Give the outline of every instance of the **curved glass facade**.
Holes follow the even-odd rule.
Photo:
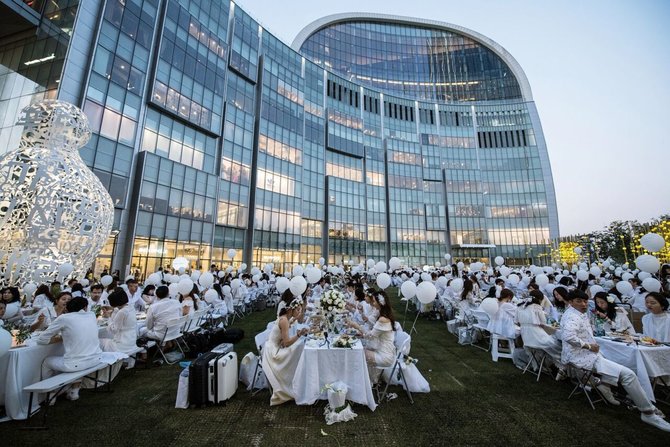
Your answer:
[[[490,49],[470,37],[444,30],[394,23],[352,20],[345,22],[339,22],[320,29],[303,42],[300,52],[316,63],[349,79],[370,87],[397,95],[419,99],[453,102],[511,99],[521,99],[521,93],[516,79],[506,63]]]
[[[318,31],[320,46],[328,49],[333,60],[345,61],[373,44],[380,63],[359,63],[380,79],[402,81],[403,90],[393,90],[335,70],[312,55],[298,53],[263,29],[253,18],[229,0],[92,0],[78,4],[68,51],[57,51],[58,58],[42,53],[23,57],[54,81],[49,94],[81,106],[90,118],[93,136],[80,155],[108,189],[115,201],[115,231],[95,266],[97,273],[107,267],[142,276],[170,263],[176,256],[188,257],[193,267],[228,264],[227,249],[236,248],[235,264],[261,265],[272,261],[279,270],[325,257],[331,265],[397,256],[415,265],[437,263],[449,251],[456,260],[471,261],[502,255],[511,264],[542,262],[558,232],[553,180],[535,103],[522,100],[516,80],[500,57],[467,36],[411,25],[357,23],[336,28],[352,37]],[[14,41],[4,43],[0,35],[0,59],[7,86],[0,93],[0,105],[18,103],[8,85],[30,77],[8,63],[18,51]],[[7,123],[2,134],[8,149],[18,144],[19,130]],[[419,56],[433,45],[430,57]]]

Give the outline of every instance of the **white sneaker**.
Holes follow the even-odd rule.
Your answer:
[[[646,414],[642,413],[641,416],[641,420],[646,423],[667,432],[670,432],[670,423],[666,422],[663,418],[654,413],[650,414]]]
[[[75,401],[79,399],[79,388],[70,388],[67,392],[66,398],[71,401]]]
[[[611,404],[616,406],[620,405],[620,401],[616,400],[609,386],[602,384],[601,384],[597,386],[598,390],[607,402]]]

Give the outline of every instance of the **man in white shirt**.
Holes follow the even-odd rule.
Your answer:
[[[566,364],[570,363],[576,367],[591,370],[601,375],[602,381],[615,385],[620,382],[641,413],[641,420],[666,432],[670,432],[670,424],[663,420],[662,413],[655,408],[643,390],[635,373],[628,368],[606,359],[599,352],[599,346],[596,342],[587,312],[588,306],[588,296],[582,291],[575,289],[569,293],[568,298],[570,306],[565,312],[561,320],[562,344],[562,362]],[[600,384],[598,388],[609,403],[619,405],[606,385]]]
[[[131,278],[126,281],[127,290],[126,293],[128,296],[128,306],[138,311],[143,311],[145,308],[145,303],[142,297],[142,292],[139,287],[137,280]]]
[[[109,305],[107,298],[103,298],[102,296],[104,288],[101,284],[93,284],[90,289],[90,297],[88,298],[89,310],[92,311],[95,306],[99,306],[104,307]]]
[[[170,289],[166,286],[161,286],[156,289],[156,301],[148,308],[146,322],[146,327],[141,335],[160,341],[163,337],[169,321],[180,317],[182,309],[179,301],[168,298]]]
[[[52,376],[54,371],[61,372],[70,372],[84,370],[101,363],[101,352],[98,335],[98,325],[94,314],[87,311],[88,303],[87,298],[77,297],[70,300],[66,306],[67,312],[54,319],[46,329],[42,331],[36,340],[38,344],[47,344],[62,340],[64,348],[64,356],[47,356],[42,365],[42,377],[46,378]],[[68,400],[77,400],[79,396],[80,382],[72,385],[67,394]]]

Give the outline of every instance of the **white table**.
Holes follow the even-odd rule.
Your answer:
[[[29,393],[24,392],[23,388],[41,380],[41,368],[44,359],[49,356],[56,356],[65,354],[62,342],[46,345],[36,345],[9,349],[9,353],[0,359],[0,402],[4,402],[6,413],[9,418],[22,420],[27,418]]]
[[[655,401],[652,384],[650,378],[665,376],[670,375],[670,347],[664,346],[659,346],[649,347],[640,345],[618,342],[597,336],[596,341],[600,347],[600,351],[605,358],[629,368],[636,373],[643,389],[651,401]]]
[[[326,343],[322,346],[317,346],[312,342],[307,342],[298,364],[293,381],[295,400],[298,405],[311,405],[320,399],[327,399],[327,391],[322,389],[326,385],[338,381],[345,383],[349,388],[346,398],[350,401],[367,406],[374,411],[377,405],[374,399],[363,348],[359,340],[352,348],[328,348]]]

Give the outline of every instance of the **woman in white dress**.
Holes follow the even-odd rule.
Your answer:
[[[515,320],[517,308],[511,301],[514,297],[514,293],[508,289],[502,289],[499,298],[499,306],[498,310],[490,320],[487,328],[489,332],[513,340],[519,335],[519,329],[516,325],[514,320]]]
[[[562,347],[561,343],[547,332],[544,328],[549,328],[546,323],[546,316],[540,303],[544,300],[544,295],[540,292],[536,290],[531,290],[529,294],[530,296],[530,301],[518,307],[516,319],[520,326],[521,336],[525,346],[540,349],[547,353],[558,367],[562,370],[561,355]]]
[[[272,388],[273,393],[271,397],[270,405],[278,405],[294,399],[292,384],[296,368],[300,359],[304,345],[301,341],[301,337],[307,333],[308,329],[299,329],[294,337],[289,335],[290,319],[298,320],[302,312],[302,299],[293,299],[290,304],[283,309],[262,350],[262,360],[263,370]]]
[[[670,342],[670,313],[668,313],[669,303],[667,298],[658,292],[650,292],[645,299],[645,305],[650,312],[642,317],[643,334],[656,340],[663,342]]]
[[[365,355],[372,383],[376,383],[382,368],[386,368],[392,366],[396,355],[394,342],[395,336],[395,322],[390,302],[384,291],[375,291],[371,305],[379,312],[379,316],[371,330],[365,332],[364,327],[352,321],[347,324],[356,329],[366,340],[365,351]]]
[[[135,308],[128,306],[128,295],[122,290],[118,290],[109,295],[108,299],[111,306],[115,308],[107,328],[111,338],[100,338],[102,351],[131,353],[136,349],[137,331],[137,322]]]
[[[51,323],[54,320],[59,316],[66,312],[66,304],[73,298],[69,292],[61,292],[56,299],[54,299],[50,306],[43,306],[37,314],[31,327],[31,332],[45,330]]]
[[[609,295],[605,292],[599,292],[594,295],[595,307],[595,313],[597,318],[602,321],[604,331],[607,332],[615,331],[621,333],[633,334],[636,332],[628,317],[626,310],[615,305],[616,297],[613,295]]]

